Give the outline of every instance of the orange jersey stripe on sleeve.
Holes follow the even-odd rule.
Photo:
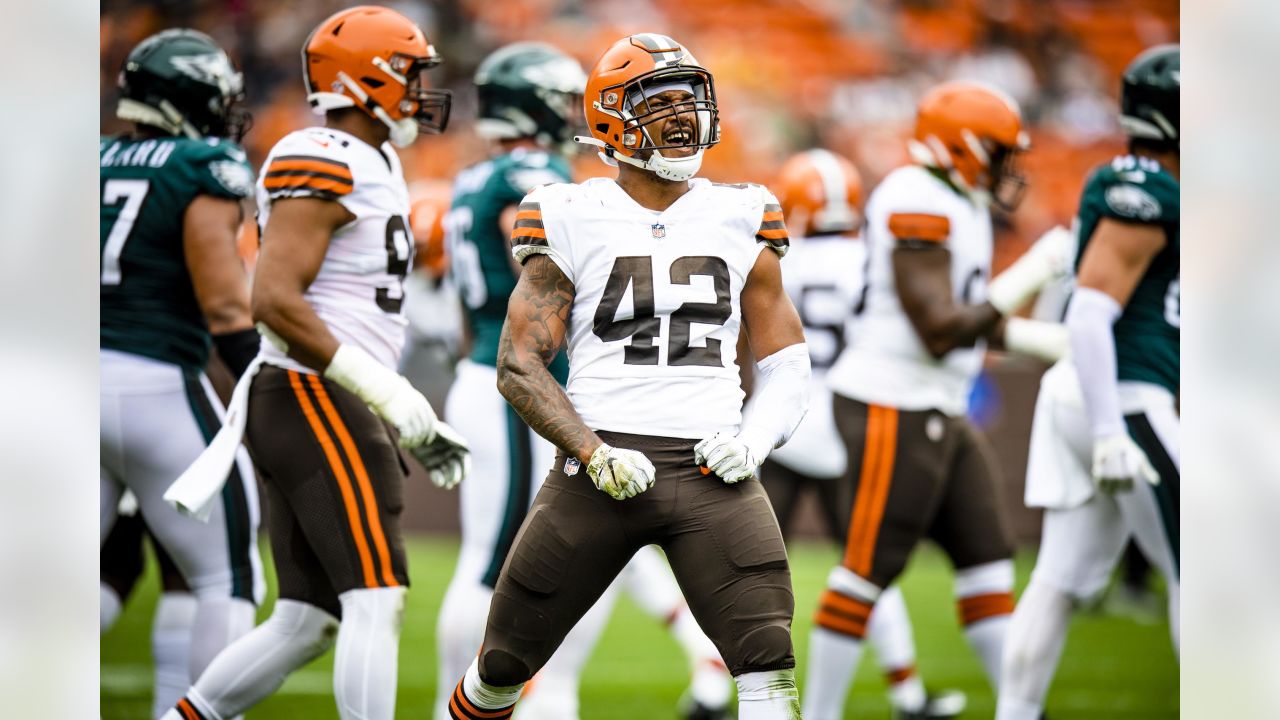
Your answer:
[[[889,216],[888,225],[891,234],[899,241],[922,241],[934,243],[941,243],[946,241],[950,232],[950,220],[944,216],[919,213],[894,213]]]

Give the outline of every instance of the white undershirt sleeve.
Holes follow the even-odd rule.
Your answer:
[[[759,460],[763,460],[770,451],[785,444],[799,425],[808,409],[811,366],[806,343],[799,343],[782,349],[758,361],[755,391],[750,416],[745,417],[738,437],[745,442]]]
[[[1123,310],[1117,301],[1102,291],[1092,288],[1082,287],[1077,289],[1070,302],[1065,321],[1070,333],[1072,353],[1087,411],[1095,438],[1125,433],[1125,426],[1119,403],[1116,352],[1112,326]]]

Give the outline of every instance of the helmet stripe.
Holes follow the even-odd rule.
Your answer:
[[[809,152],[809,158],[821,179],[825,196],[822,210],[827,211],[833,209],[837,212],[849,210],[847,199],[848,193],[847,180],[835,157],[828,151],[824,149],[814,149]]]

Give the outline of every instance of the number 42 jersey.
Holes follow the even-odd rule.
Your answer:
[[[533,190],[520,205],[511,251],[521,263],[534,254],[547,254],[576,288],[567,340],[569,364],[568,397],[591,429],[656,436],[697,439],[719,432],[736,432],[740,424],[743,398],[735,352],[741,323],[740,297],[747,278],[764,247],[783,254],[789,242],[776,199],[758,185],[721,185],[701,179],[690,180],[690,190],[661,213],[640,206],[611,179],[597,178],[578,184],[551,184]]]
[[[258,224],[265,229],[274,201],[292,198],[314,198],[341,203],[356,219],[334,231],[317,275],[303,296],[339,342],[357,345],[386,366],[396,368],[404,343],[407,321],[402,312],[404,278],[411,266],[413,249],[408,220],[410,208],[409,195],[398,156],[388,143],[377,149],[349,134],[329,128],[316,127],[290,133],[274,146],[264,165],[257,184]],[[294,361],[264,338],[261,354],[273,365],[309,373],[314,371]]]

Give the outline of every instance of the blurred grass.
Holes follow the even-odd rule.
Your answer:
[[[1118,720],[1172,718],[1178,715],[1178,668],[1165,621],[1147,624],[1094,612],[1079,615],[1073,623],[1065,654],[1049,697],[1048,710],[1053,720]],[[582,679],[582,719],[675,719],[675,704],[687,681],[685,662],[674,640],[623,597]],[[968,718],[991,718],[995,703],[984,676],[957,625],[949,567],[944,557],[930,546],[917,552],[902,583],[914,625],[921,674],[931,688],[960,688],[969,694]],[[416,537],[407,541],[414,589],[410,592],[401,643],[397,717],[429,720],[435,689],[435,622],[443,592],[453,568],[457,545],[455,539]],[[155,567],[151,564],[117,624],[101,641],[101,696],[103,720],[134,720],[149,716],[151,685],[149,625],[157,594]],[[331,694],[332,652],[292,676],[281,691],[248,714],[250,720],[294,720],[337,717]],[[794,637],[802,674],[811,616],[829,568],[838,559],[836,551],[822,544],[798,543],[790,548],[797,607]],[[867,653],[847,704],[846,718],[889,718],[883,683]],[[1019,589],[1024,585],[1035,556],[1027,551],[1018,556]],[[270,554],[264,546],[263,556],[271,579]]]

